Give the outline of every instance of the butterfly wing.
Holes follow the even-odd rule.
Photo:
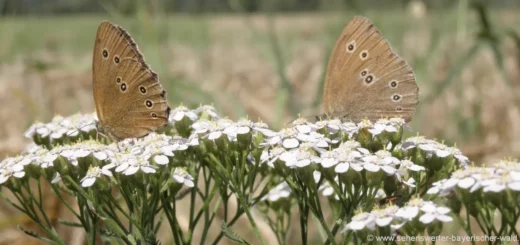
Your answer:
[[[166,98],[166,93],[160,84],[157,75],[146,64],[136,44],[127,32],[118,26],[105,21],[101,23],[98,29],[95,43],[93,59],[93,88],[96,110],[101,128],[107,135],[117,140],[142,137],[159,128],[167,125],[170,110]]]
[[[418,89],[412,69],[405,61],[392,51],[390,46],[377,29],[368,19],[361,17],[354,17],[344,28],[336,43],[329,61],[324,89],[322,108],[326,115],[356,121],[360,121],[367,118],[373,121],[383,117],[401,117],[410,122],[418,101]]]

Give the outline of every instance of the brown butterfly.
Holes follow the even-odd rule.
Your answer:
[[[166,92],[159,83],[158,76],[147,65],[136,44],[128,33],[122,28],[109,22],[105,21],[100,24],[96,35],[93,58],[93,92],[97,115],[99,120],[96,124],[99,132],[114,140],[119,141],[126,138],[138,138],[167,125],[170,111],[166,97]]]
[[[389,44],[382,36],[379,31],[368,19],[361,17],[354,17],[344,28],[335,45],[328,64],[323,96],[322,109],[327,116],[358,122],[366,118],[372,121],[385,117],[400,117],[410,121],[418,102],[418,89],[412,69],[403,59],[393,52]]]

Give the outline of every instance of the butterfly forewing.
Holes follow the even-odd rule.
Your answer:
[[[93,82],[94,98],[100,126],[105,133],[117,140],[141,137],[167,124],[170,109],[166,99],[166,93],[160,84],[157,76],[146,64],[135,43],[127,32],[120,27],[107,22],[102,22],[98,29],[94,50],[93,67]]]
[[[405,61],[393,52],[390,46],[377,29],[370,21],[362,17],[354,17],[344,28],[335,45],[328,65],[323,97],[323,111],[329,116],[355,121],[360,121],[365,118],[376,120],[382,117],[401,117],[409,121],[415,110],[418,100],[418,90],[412,69],[407,65]]]

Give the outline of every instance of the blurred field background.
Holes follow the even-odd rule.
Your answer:
[[[78,112],[89,113],[94,111],[92,92],[92,53],[97,26],[103,20],[108,20],[124,27],[135,39],[150,66],[158,73],[172,107],[182,104],[192,108],[202,104],[213,104],[221,115],[235,120],[246,115],[253,120],[261,119],[277,130],[298,116],[318,116],[321,102],[321,89],[329,54],[343,26],[356,14],[370,18],[394,48],[414,69],[420,89],[420,102],[408,135],[420,134],[456,145],[477,165],[506,157],[519,158],[520,152],[520,2],[512,0],[479,1],[419,0],[356,1],[352,0],[150,0],[146,1],[130,0],[95,1],[85,0],[0,0],[0,121],[0,152],[2,156],[13,156],[20,152],[29,141],[22,134],[34,121],[48,122],[57,114],[65,116]],[[15,228],[18,223],[31,230],[30,221],[16,212],[4,202],[0,202],[0,244],[40,244]],[[54,217],[64,218],[58,201],[48,192],[49,212],[55,213]],[[71,238],[70,244],[83,244],[82,234],[71,230],[64,230],[59,233]],[[297,242],[299,234],[296,229],[293,234]]]

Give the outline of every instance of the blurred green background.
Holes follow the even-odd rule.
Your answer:
[[[94,111],[92,92],[92,52],[97,25],[103,20],[108,20],[124,27],[132,35],[152,69],[158,73],[172,107],[182,104],[192,108],[205,104],[213,104],[222,116],[237,119],[246,115],[253,120],[263,120],[276,130],[297,117],[318,115],[320,111],[321,89],[330,52],[343,26],[356,14],[370,18],[394,48],[414,69],[420,89],[419,106],[411,124],[409,135],[419,134],[456,145],[478,165],[505,157],[519,158],[520,154],[520,16],[520,0],[475,1],[458,0],[252,0],[0,0],[0,103],[0,120],[0,154],[12,156],[20,152],[29,141],[23,138],[23,132],[35,121],[47,122],[57,114],[66,116],[78,112],[89,113]],[[28,244],[36,240],[26,238],[13,228],[27,220],[0,203],[0,244]],[[60,204],[50,195],[50,211],[60,215]]]

